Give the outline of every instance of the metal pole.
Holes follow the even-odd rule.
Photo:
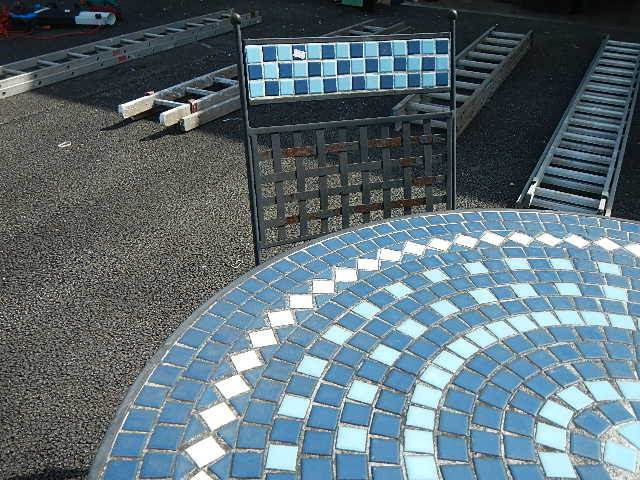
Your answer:
[[[257,214],[257,202],[254,177],[253,163],[253,159],[249,134],[250,126],[248,112],[248,106],[246,90],[244,56],[241,31],[241,16],[235,12],[231,16],[231,20],[235,27],[238,53],[238,80],[242,117],[243,117],[245,134],[244,143],[247,173],[248,188],[250,199],[252,233],[253,237],[255,262],[258,266],[261,260],[259,241],[259,234]]]
[[[449,152],[447,188],[448,192],[447,199],[447,208],[450,210],[456,210],[457,183],[456,176],[456,154],[457,131],[456,118],[456,27],[457,11],[452,9],[449,13],[450,25],[450,50],[449,54],[450,62],[450,114],[451,116],[449,134]]]

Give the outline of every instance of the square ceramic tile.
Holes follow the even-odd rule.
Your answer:
[[[204,467],[217,460],[223,456],[225,452],[215,439],[211,437],[205,437],[205,438],[196,443],[185,450],[186,452],[196,464],[200,468]]]
[[[217,430],[220,427],[237,419],[235,412],[225,403],[219,403],[201,412],[200,415],[211,431]]]
[[[274,333],[272,329],[264,329],[249,333],[251,343],[254,348],[258,348],[266,346],[273,345],[277,344],[277,340]]]
[[[544,233],[536,237],[536,240],[547,245],[554,247],[558,245],[562,242],[562,240],[552,235],[547,233]]]
[[[604,451],[604,461],[609,464],[630,472],[636,472],[638,461],[638,456],[637,451],[612,440],[608,440],[605,444]]]
[[[224,397],[228,399],[236,396],[246,392],[250,390],[250,388],[242,377],[241,375],[236,375],[214,383],[216,387]]]
[[[304,374],[315,377],[321,377],[323,372],[326,367],[328,363],[327,361],[310,355],[305,354],[297,368],[297,371]]]
[[[565,238],[565,242],[566,242],[578,248],[584,248],[590,244],[590,242],[582,237],[579,236],[574,234],[571,234]]]
[[[296,471],[296,466],[298,451],[298,446],[278,445],[271,444],[268,449],[266,464],[266,468],[289,471]]]
[[[257,352],[253,350],[249,350],[249,351],[233,355],[231,355],[231,360],[238,373],[258,367],[262,365],[262,361]]]
[[[352,336],[354,332],[338,325],[332,325],[323,335],[323,337],[330,341],[339,345],[343,344]]]
[[[358,259],[357,262],[357,266],[358,270],[369,271],[375,271],[379,269],[379,260],[377,259]]]
[[[480,238],[481,241],[491,244],[495,246],[499,246],[503,244],[506,240],[506,238],[500,235],[498,235],[492,232],[485,232]]]
[[[426,249],[426,246],[424,245],[409,241],[405,244],[403,249],[403,253],[408,254],[420,256],[423,255]]]
[[[269,312],[268,315],[270,325],[274,328],[295,324],[295,321],[292,310],[284,310],[280,311]]]
[[[358,380],[355,380],[351,385],[347,394],[348,398],[369,404],[373,403],[373,401],[377,393],[378,388],[374,385]]]
[[[309,294],[294,294],[289,296],[289,304],[290,308],[294,309],[309,309],[314,307],[313,300],[313,295]]]
[[[335,268],[335,282],[353,282],[357,281],[357,270],[350,268]]]
[[[312,287],[312,292],[315,294],[329,294],[334,293],[335,289],[334,280],[313,280]]]
[[[509,239],[517,243],[521,244],[525,246],[528,246],[534,239],[528,235],[518,232],[513,232],[509,237]]]
[[[402,258],[402,253],[401,251],[383,248],[378,251],[378,257],[380,260],[387,261],[399,262]]]
[[[478,243],[479,242],[476,238],[465,235],[459,235],[455,238],[454,242],[455,244],[469,248],[474,248]]]
[[[613,251],[621,247],[620,246],[620,245],[605,237],[602,238],[594,242],[595,244],[608,251]]]
[[[568,455],[564,453],[546,452],[541,452],[539,454],[542,465],[546,475],[549,478],[558,478],[569,479],[578,478],[571,461]]]

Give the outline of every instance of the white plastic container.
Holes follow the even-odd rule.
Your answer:
[[[92,25],[111,26],[116,23],[116,17],[113,13],[109,12],[101,12],[85,11],[81,11],[75,18],[75,23],[79,25]]]

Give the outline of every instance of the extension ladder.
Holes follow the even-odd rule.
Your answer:
[[[596,213],[610,216],[628,138],[638,90],[640,71],[640,44],[614,41],[607,37],[602,43],[574,96],[518,200],[520,206],[584,213]]]

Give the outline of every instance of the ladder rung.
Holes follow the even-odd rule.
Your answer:
[[[449,101],[450,97],[449,93],[432,93],[434,94],[429,94],[429,96],[436,99]],[[469,97],[468,95],[460,94],[456,93],[456,102],[461,103],[468,99]]]
[[[67,52],[67,55],[76,58],[85,58],[91,56],[86,54],[75,52]]]
[[[7,67],[2,67],[2,71],[5,73],[8,73],[12,75],[20,75],[28,73],[20,70],[14,69]]]
[[[638,43],[623,42],[614,40],[608,40],[607,44],[611,45],[623,47],[628,47],[640,53],[640,44]]]
[[[531,206],[553,210],[565,211],[569,211],[577,213],[593,213],[594,210],[580,207],[573,205],[564,204],[559,202],[555,202],[543,199],[536,197],[534,197],[531,202]]]
[[[611,148],[607,147],[603,147],[591,144],[586,144],[565,139],[565,137],[563,134],[559,147],[564,149],[581,152],[590,153],[603,156],[608,157],[612,156],[613,152]]]
[[[562,134],[562,138],[572,140],[581,141],[581,142],[607,146],[611,147],[615,146],[615,141],[611,140],[613,139],[603,138],[581,134],[577,134],[566,131]]]
[[[490,70],[494,70],[498,65],[498,64],[468,60],[463,59],[456,62],[456,64],[467,67],[485,69]]]
[[[477,52],[472,51],[467,54],[471,58],[475,58],[483,60],[491,60],[499,62],[501,62],[505,59],[505,55],[498,55],[489,53]]]
[[[493,36],[503,38],[509,38],[518,40],[522,39],[527,35],[523,34],[513,33],[507,32],[495,31],[495,30],[491,32]]]
[[[604,75],[594,74],[590,79],[594,81],[599,81],[605,83],[609,83],[626,86],[630,87],[633,83],[631,80],[624,78],[608,75]]]
[[[595,70],[596,73],[603,73],[609,75],[623,77],[633,77],[633,71],[622,69],[610,67],[597,66]]]
[[[489,45],[482,43],[475,46],[478,50],[490,52],[495,53],[502,53],[506,55],[507,55],[513,51],[513,48],[497,46],[495,45]]]
[[[596,130],[605,130],[611,132],[617,132],[619,128],[619,126],[613,124],[596,121],[592,119],[585,119],[576,117],[572,117],[570,120],[571,124]],[[615,133],[614,134],[614,139],[615,137]]]
[[[607,85],[607,84],[598,83],[593,81],[591,81],[586,84],[586,87],[588,90],[611,94],[622,95],[627,96],[631,90],[629,89]]]
[[[578,171],[557,167],[550,166],[546,173],[550,175],[564,179],[571,179],[576,180],[583,183],[587,183],[597,185],[603,185],[605,181],[605,177]]]
[[[583,152],[569,149],[561,148],[556,148],[555,151],[556,155],[562,155],[569,158],[598,163],[606,165],[610,164],[612,160],[611,157]]]
[[[41,59],[37,61],[39,65],[48,66],[58,66],[61,64],[59,63],[42,59]]]
[[[567,189],[573,190],[579,192],[584,192],[594,194],[602,194],[602,185],[599,186],[588,183],[578,182],[580,181],[574,181],[563,178],[552,176],[545,176],[542,181],[542,184],[558,186]]]
[[[615,53],[619,53],[633,55],[638,55],[638,51],[632,49],[610,45],[611,46],[607,46],[606,51]]]
[[[481,72],[477,72],[468,70],[461,69],[457,69],[456,72],[456,78],[460,77],[467,77],[479,79],[483,79],[483,80],[490,77],[490,73]]]
[[[581,135],[596,139],[612,141],[616,139],[617,135],[618,134],[605,131],[588,128],[582,128],[571,125],[569,125],[567,129],[567,133]]]
[[[175,33],[179,33],[187,31],[187,29],[171,27],[166,27],[165,30],[171,32]]]
[[[195,95],[203,96],[207,96],[216,93],[211,91],[198,88],[190,87],[186,87],[185,90],[188,93]]]
[[[449,106],[438,106],[430,104],[425,104],[414,102],[410,102],[407,107],[416,111],[424,112],[437,113],[445,112],[449,111]]]
[[[595,103],[599,103],[623,107],[627,104],[626,100],[619,97],[614,97],[605,95],[589,94],[585,94],[581,96],[581,100],[590,102]]]
[[[635,67],[635,61],[623,61],[619,60],[609,59],[605,57],[600,60],[600,65],[603,65],[615,67],[620,67],[620,68],[633,70]]]
[[[544,188],[537,188],[538,192],[543,197],[565,203],[570,203],[584,207],[591,208],[598,208],[599,200],[595,199],[553,190]]]
[[[511,40],[500,38],[495,38],[489,37],[482,41],[491,44],[493,44],[501,46],[508,46],[513,47],[517,46],[519,42],[515,40]]]
[[[143,41],[141,40],[130,39],[126,38],[122,38],[121,41],[124,43],[130,44],[134,44],[143,43]]]
[[[185,105],[185,103],[184,102],[180,102],[156,98],[155,100],[154,98],[154,105],[171,108],[181,107]]]
[[[575,110],[584,113],[588,113],[597,115],[618,118],[622,118],[625,112],[616,110],[610,108],[606,108],[594,107],[586,105],[578,104]]]
[[[458,88],[470,90],[474,91],[481,85],[479,84],[473,83],[456,80],[456,87]]]
[[[585,162],[558,157],[554,157],[552,163],[553,165],[571,168],[572,169],[581,170],[589,172],[606,174],[608,171],[608,167],[602,165]]]

